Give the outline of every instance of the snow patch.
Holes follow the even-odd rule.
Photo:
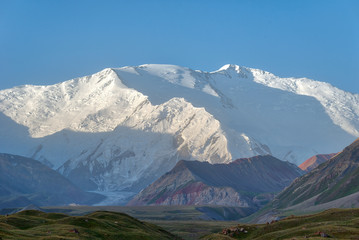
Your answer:
[[[202,90],[204,92],[216,97],[220,97],[219,96],[213,89],[210,85],[206,84]]]

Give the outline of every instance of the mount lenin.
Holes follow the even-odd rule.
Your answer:
[[[65,176],[82,189],[104,193],[117,192],[137,193],[174,167],[180,159],[204,161],[211,163],[229,163],[236,159],[268,154],[285,161],[298,164],[316,154],[338,152],[359,136],[359,95],[346,92],[326,83],[303,78],[280,78],[266,71],[233,65],[226,65],[216,71],[206,72],[178,66],[152,64],[130,67],[108,68],[92,75],[74,79],[53,85],[43,86],[26,85],[0,91],[0,152],[25,156],[38,160]]]

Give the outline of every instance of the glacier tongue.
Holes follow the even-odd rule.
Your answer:
[[[314,154],[339,151],[359,135],[359,95],[345,92],[327,84],[307,79],[281,78],[264,71],[232,65],[226,65],[214,72],[204,72],[178,66],[148,64],[139,66],[107,69],[92,75],[49,86],[34,86],[28,85],[0,91],[0,144],[0,151],[29,156],[49,164],[86,190],[115,191],[138,191],[172,168],[179,159],[208,161],[214,163],[228,162],[234,159],[262,154],[271,154],[281,159],[290,161],[298,164]]]

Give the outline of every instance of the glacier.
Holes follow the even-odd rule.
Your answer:
[[[214,72],[207,72],[179,66],[158,64],[145,65],[116,68],[108,68],[92,75],[74,79],[53,85],[43,86],[26,85],[0,91],[0,152],[24,155],[38,160],[57,170],[85,190],[101,192],[138,192],[169,170],[181,159],[207,161],[214,163],[228,163],[235,159],[257,155],[270,154],[280,159],[298,164],[315,154],[339,151],[359,136],[359,95],[343,91],[329,84],[304,78],[281,78],[262,70],[227,64]]]

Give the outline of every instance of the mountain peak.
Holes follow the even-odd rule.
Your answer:
[[[225,64],[225,65],[221,67],[221,68],[216,71],[216,72],[225,71],[231,71],[229,70],[236,71],[238,74],[241,70],[241,67],[239,65],[233,64]]]

